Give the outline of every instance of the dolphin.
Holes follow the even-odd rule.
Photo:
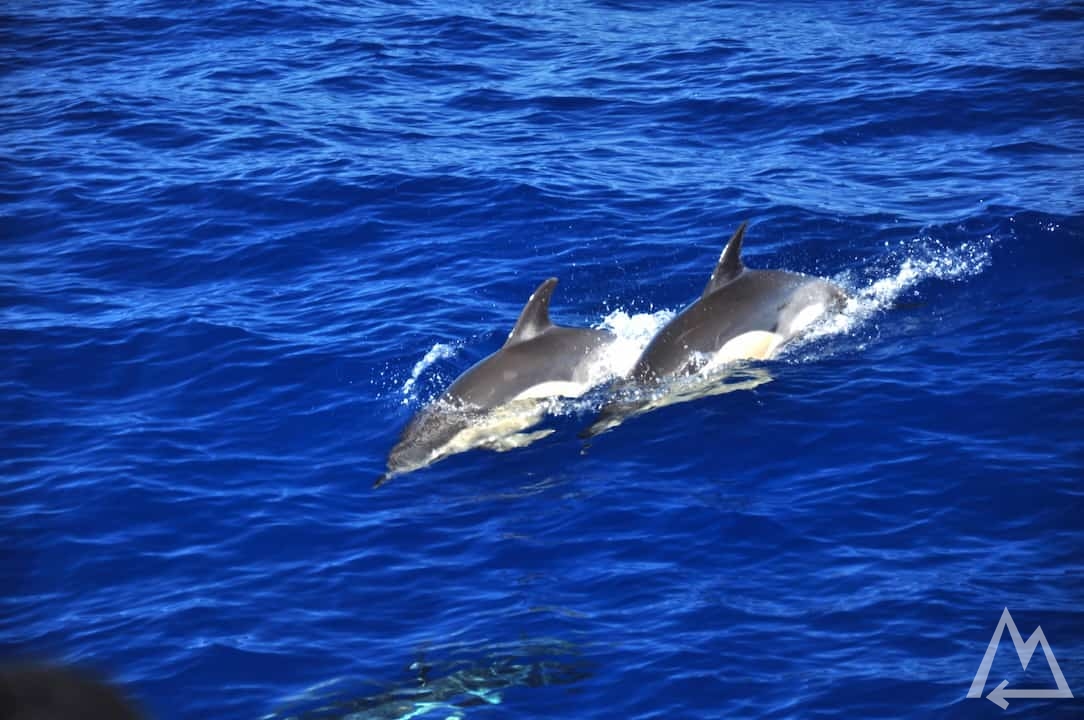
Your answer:
[[[549,277],[530,296],[504,346],[460,375],[437,399],[418,412],[407,425],[388,456],[386,472],[374,483],[376,488],[393,477],[425,467],[447,456],[477,447],[502,450],[523,446],[553,432],[522,433],[541,421],[546,411],[542,400],[558,397],[579,397],[604,378],[596,377],[603,353],[617,337],[603,330],[557,326],[550,321],[549,303],[558,279]]]
[[[796,337],[824,314],[841,310],[849,297],[842,289],[827,280],[789,271],[747,269],[741,259],[742,243],[748,223],[742,223],[729,240],[701,296],[666,324],[649,343],[628,375],[615,387],[615,398],[601,408],[598,420],[580,435],[591,437],[614,427],[628,417],[665,404],[711,393],[701,386],[695,393],[688,393],[689,387],[680,387],[684,395],[667,399],[670,383],[676,380],[678,386],[691,384],[679,380],[744,360],[761,360],[773,357],[784,344]]]
[[[280,710],[264,716],[263,720],[408,720],[425,717],[462,720],[469,708],[485,705],[496,705],[503,702],[502,692],[521,687],[539,687],[578,684],[594,675],[593,663],[574,657],[493,657],[437,677],[429,677],[431,668],[416,663],[410,667],[419,671],[416,683],[392,688],[382,692],[350,698],[345,686],[339,692],[328,692],[343,683],[334,681],[318,686]]]

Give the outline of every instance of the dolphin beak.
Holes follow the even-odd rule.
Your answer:
[[[620,418],[602,416],[591,425],[578,433],[578,437],[583,440],[589,440],[611,429],[615,426],[620,423]]]
[[[596,422],[578,433],[578,438],[582,440],[589,440],[604,431],[604,428],[599,428],[599,423]]]
[[[588,427],[578,434],[581,439],[587,440],[602,434],[616,427],[639,413],[644,406],[644,401],[623,401],[617,400],[602,407],[595,421]]]
[[[389,475],[386,473],[378,477],[375,481],[372,487],[374,489],[381,487],[384,484],[390,479]]]

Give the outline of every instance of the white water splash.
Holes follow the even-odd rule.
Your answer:
[[[613,333],[617,338],[601,355],[599,362],[590,373],[592,387],[613,378],[623,376],[629,373],[650,341],[675,315],[675,311],[661,310],[651,313],[640,313],[630,314],[624,310],[618,309],[609,313],[594,327]]]
[[[964,243],[955,247],[947,247],[928,238],[916,238],[896,252],[896,259],[883,275],[858,288],[848,288],[852,296],[842,312],[827,316],[814,323],[803,336],[802,343],[827,336],[852,333],[876,314],[890,308],[903,296],[924,281],[933,279],[952,281],[977,275],[988,267],[994,238],[988,235],[979,241]],[[848,284],[845,277],[834,280],[846,288]]]
[[[597,400],[591,395],[590,391],[625,376],[632,370],[643,351],[660,329],[670,321],[676,313],[670,310],[661,310],[649,313],[630,313],[620,308],[609,313],[592,327],[612,333],[615,337],[613,342],[603,348],[589,367],[587,381],[578,393],[548,398],[543,401],[547,414],[567,416],[597,411]]]
[[[435,343],[430,349],[414,366],[410,376],[403,384],[400,390],[402,405],[408,405],[416,403],[418,399],[414,392],[418,380],[429,367],[439,360],[451,358],[458,352],[460,346],[456,344]]]

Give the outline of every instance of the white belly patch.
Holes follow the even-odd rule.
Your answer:
[[[765,331],[750,331],[729,340],[712,358],[711,364],[714,365],[741,360],[762,360],[771,358],[784,340],[784,336],[776,333]]]
[[[584,394],[592,386],[587,383],[579,383],[567,381],[550,381],[529,387],[517,395],[513,400],[540,399],[558,397],[576,398]]]

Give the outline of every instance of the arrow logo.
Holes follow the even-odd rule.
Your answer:
[[[1037,646],[1041,646],[1057,685],[1057,689],[1007,689],[1008,680],[1002,681],[986,698],[1003,709],[1009,707],[1006,698],[1074,698],[1042,629],[1038,626],[1026,643],[1022,638],[1007,607],[1003,611],[1002,615],[967,695],[968,698],[980,698],[985,687],[986,681],[1003,633],[1007,626],[1022,667],[1026,670]]]

